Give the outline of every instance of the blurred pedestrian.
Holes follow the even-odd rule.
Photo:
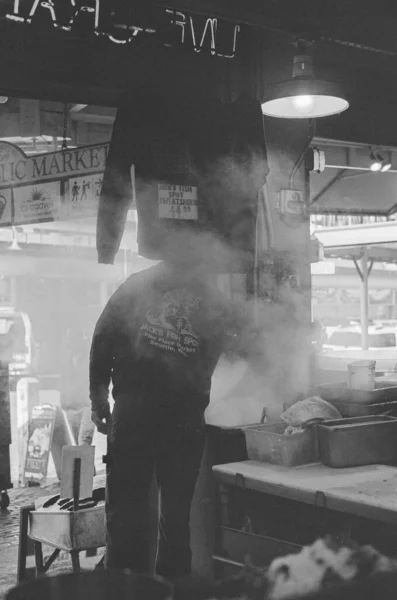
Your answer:
[[[77,325],[68,327],[62,349],[61,368],[61,394],[60,399],[62,409],[66,412],[69,424],[72,431],[75,443],[79,445],[91,445],[95,430],[95,426],[91,418],[91,407],[89,398],[87,392],[87,375],[89,360],[89,340],[84,335],[81,329]]]

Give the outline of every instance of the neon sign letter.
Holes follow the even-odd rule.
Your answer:
[[[103,17],[103,21],[106,25],[105,29],[101,29],[101,0],[85,0],[85,4],[80,4],[75,0],[31,0],[31,10],[27,9],[21,14],[21,0],[13,0],[13,12],[4,15],[7,19],[23,23],[32,23],[40,8],[48,10],[50,14],[53,26],[68,31],[72,31],[81,14],[86,13],[92,14],[93,20],[91,32],[99,36],[105,36],[114,43],[121,44],[127,44],[143,35],[161,33],[155,27],[130,23],[117,23],[117,17],[112,10],[109,15]],[[174,9],[165,9],[166,14],[171,16],[171,24],[181,29],[178,43],[183,44],[192,43],[194,51],[198,53],[207,48],[214,55],[226,58],[234,58],[238,34],[241,26],[237,25],[230,29],[231,52],[216,46],[224,46],[224,41],[220,42],[220,37],[224,40],[228,33],[228,29],[225,29],[225,35],[220,36],[221,31],[217,28],[228,27],[216,18],[206,18],[203,30],[192,17]],[[56,9],[62,4],[62,9],[67,5],[67,17],[63,16],[65,12]],[[173,45],[172,41],[162,41],[165,46]],[[190,27],[191,39],[187,34],[187,27]],[[125,0],[126,4],[132,0]],[[57,20],[57,11],[59,20]]]
[[[75,20],[79,14],[85,12],[90,13],[94,13],[94,28],[96,32],[98,30],[99,20],[100,0],[94,0],[94,6],[90,6],[84,5],[76,7],[76,0],[71,0],[71,3],[74,9],[74,12],[70,20],[70,26],[72,26]]]
[[[207,34],[208,28],[210,28],[211,54],[215,54],[216,50],[215,49],[216,42],[215,41],[215,34],[217,27],[217,19],[213,19],[211,18],[207,19],[199,44],[197,44],[196,40],[196,36],[193,19],[194,18],[190,17],[190,21],[191,31],[193,42],[194,48],[196,52],[200,52],[202,50],[205,39]]]
[[[184,13],[177,11],[166,9],[167,13],[172,15],[175,17],[172,21],[173,24],[177,26],[181,27],[181,43],[183,44],[185,41],[185,34],[186,18],[184,14]],[[177,20],[176,21],[176,17],[179,17],[179,20]]]
[[[52,0],[35,0],[34,4],[33,5],[29,14],[28,22],[32,21],[31,20],[34,16],[36,12],[37,8],[42,7],[40,8],[45,8],[49,10],[51,15],[52,21],[55,26],[57,25],[57,21],[55,12],[55,8],[54,4]]]

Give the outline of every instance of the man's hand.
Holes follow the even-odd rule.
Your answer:
[[[101,417],[97,411],[92,411],[91,415],[91,419],[97,428],[99,432],[105,435],[108,433],[109,417],[103,418],[101,418]]]

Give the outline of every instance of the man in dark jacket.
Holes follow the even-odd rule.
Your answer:
[[[156,475],[161,497],[158,556],[156,569],[158,574],[173,580],[189,575],[191,568],[191,556],[189,527],[190,509],[204,446],[204,412],[209,402],[212,375],[223,349],[227,300],[208,282],[209,276],[197,266],[180,262],[163,263],[130,277],[113,295],[97,323],[93,338],[90,362],[90,392],[94,422],[100,431],[108,433],[107,482],[107,547],[105,564],[109,568],[129,568],[140,573],[147,570],[145,551],[145,517],[152,478]],[[114,408],[111,418],[107,394],[111,380],[113,385]]]

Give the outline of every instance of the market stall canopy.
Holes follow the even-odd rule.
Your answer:
[[[392,221],[383,223],[376,223],[346,227],[339,227],[319,229],[315,231],[315,235],[320,241],[323,244],[324,248],[353,247],[371,246],[383,244],[397,244],[397,222]]]
[[[324,247],[324,254],[326,258],[336,258],[356,260],[362,258],[363,248],[367,248],[368,261],[374,262],[397,263],[397,222],[386,222],[346,227],[327,228],[322,230],[316,230],[315,235]]]
[[[370,170],[372,146],[365,144],[356,144],[343,141],[336,141],[316,138],[313,142],[313,147],[324,152],[325,168],[321,173],[315,172],[310,173],[310,210],[312,214],[336,214],[389,216],[397,212],[397,148],[384,146],[379,149],[380,154],[391,164],[391,168],[385,172],[374,172]]]

